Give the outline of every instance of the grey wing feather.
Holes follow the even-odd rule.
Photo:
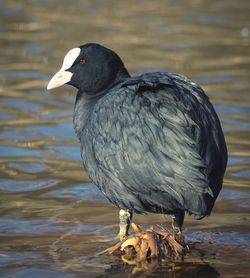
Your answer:
[[[208,213],[209,209],[203,200],[208,198],[212,206],[222,184],[212,184],[210,174],[215,169],[209,169],[211,160],[219,156],[221,145],[217,138],[217,134],[213,135],[213,128],[220,128],[216,115],[211,117],[212,107],[202,90],[193,83],[187,82],[182,76],[158,73],[154,77],[145,75],[138,82],[136,78],[124,83],[120,88],[112,91],[108,96],[101,99],[94,109],[90,125],[94,134],[92,145],[93,159],[98,166],[99,172],[92,173],[91,177],[110,200],[118,206],[128,208],[137,212],[147,211],[156,212],[183,209],[195,214],[202,215]],[[207,139],[208,134],[210,136],[212,152],[209,159],[206,158],[208,150]]]

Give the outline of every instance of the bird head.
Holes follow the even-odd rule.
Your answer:
[[[79,89],[80,91],[89,95],[94,95],[110,87],[113,83],[117,81],[117,78],[126,75],[128,76],[127,70],[125,69],[122,61],[118,55],[113,51],[99,44],[89,43],[76,48],[71,49],[65,56],[60,70],[52,77],[47,86],[47,91],[61,86],[65,84],[71,85]]]

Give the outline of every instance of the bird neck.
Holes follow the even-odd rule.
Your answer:
[[[127,79],[131,77],[125,67],[122,70],[118,72],[115,79],[110,85],[96,93],[90,95],[83,91],[84,90],[79,90],[76,97],[74,112],[73,119],[74,128],[79,140],[80,140],[82,134],[85,128],[88,124],[90,121],[92,112],[94,109],[94,107],[98,100],[108,93],[110,90],[126,80]]]
[[[85,127],[89,122],[90,116],[96,102],[97,101],[96,98],[88,98],[80,91],[78,91],[76,98],[74,110],[73,121],[74,129],[77,136],[80,142],[81,135]]]
[[[79,93],[83,95],[86,98],[92,99],[92,98],[96,99],[97,98],[101,95],[105,95],[107,93],[114,87],[120,83],[121,83],[127,79],[131,77],[130,76],[126,68],[124,67],[118,71],[114,77],[113,81],[103,87],[102,87],[95,91],[90,90],[84,90],[84,88],[77,88],[79,89]]]

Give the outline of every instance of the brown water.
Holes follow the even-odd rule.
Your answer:
[[[224,186],[211,217],[198,221],[188,216],[185,223],[185,234],[192,246],[191,252],[184,262],[176,261],[149,264],[147,273],[140,273],[135,277],[250,277],[250,151],[249,147],[250,111],[249,107],[250,101],[250,0],[233,1],[229,0],[213,0],[113,1],[17,0],[0,1],[0,124],[0,277],[132,277],[132,266],[123,263],[115,258],[108,256],[93,258],[94,254],[111,245],[110,239],[116,235],[118,228],[117,209],[108,203],[83,172],[78,143],[73,131],[72,118],[75,90],[68,88],[61,88],[52,93],[47,93],[45,88],[50,77],[59,67],[66,52],[71,48],[87,42],[99,42],[117,51],[132,74],[158,70],[167,70],[184,74],[200,83],[213,102],[222,122],[229,151],[229,161]],[[161,215],[135,216],[135,222],[146,227],[153,223],[163,224],[167,221]]]

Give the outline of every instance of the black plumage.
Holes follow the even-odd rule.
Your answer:
[[[200,87],[192,81],[183,76],[167,72],[148,73],[135,77],[130,77],[121,60],[113,51],[96,44],[88,44],[80,47],[80,53],[67,71],[72,72],[72,78],[67,83],[78,88],[74,114],[74,127],[81,144],[81,155],[86,172],[93,181],[105,195],[109,201],[118,207],[138,213],[148,212],[173,214],[178,211],[186,211],[201,217],[209,215],[222,186],[224,174],[227,162],[227,149],[219,120],[208,98]],[[84,59],[84,66],[79,60]]]

